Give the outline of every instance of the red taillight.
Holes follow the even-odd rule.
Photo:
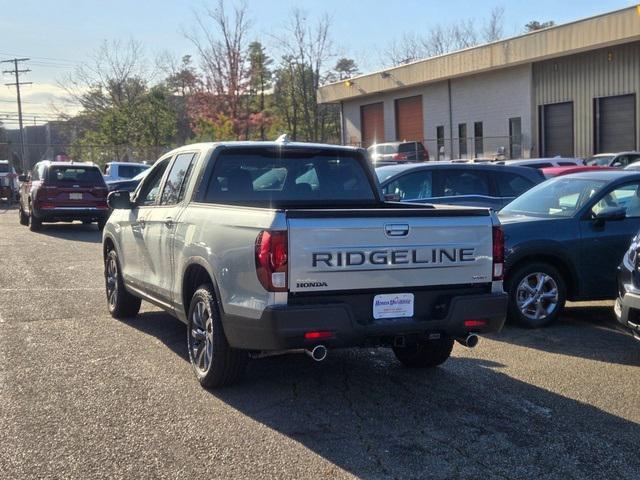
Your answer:
[[[305,332],[304,337],[305,339],[310,340],[314,340],[331,338],[335,335],[330,331],[308,331],[310,332]]]
[[[464,321],[464,326],[468,328],[481,327],[487,326],[487,322],[488,321],[484,320],[469,319]]]
[[[504,251],[505,247],[504,242],[504,233],[501,226],[493,226],[493,274],[493,279],[494,281],[503,279],[504,271]]]
[[[266,290],[276,292],[287,291],[288,284],[287,277],[288,243],[286,231],[263,231],[257,236],[255,247],[255,252],[256,270],[259,281]]]
[[[408,157],[407,154],[401,153],[397,153],[393,155],[392,159],[398,161],[402,161],[407,160]]]
[[[58,192],[58,188],[55,186],[52,186],[44,185],[40,187],[40,191],[41,191],[45,198],[50,198],[48,199],[54,198],[57,196]]]

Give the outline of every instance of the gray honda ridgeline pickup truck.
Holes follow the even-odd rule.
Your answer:
[[[153,303],[187,324],[188,353],[194,371],[202,386],[218,388],[240,378],[248,359],[290,352],[307,352],[315,361],[322,361],[331,347],[391,347],[398,360],[408,367],[434,367],[449,358],[454,340],[472,348],[478,341],[476,333],[498,332],[504,324],[507,299],[502,286],[503,234],[496,216],[488,209],[406,204],[385,202],[364,150],[349,147],[296,143],[284,139],[274,142],[241,142],[194,144],[179,148],[161,157],[132,195],[124,191],[111,192],[108,202],[113,211],[103,233],[103,246],[108,309],[115,319],[137,315],[142,299]]]

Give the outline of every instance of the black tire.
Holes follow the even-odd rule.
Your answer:
[[[559,270],[552,265],[545,262],[532,262],[519,267],[508,276],[506,287],[509,296],[508,311],[508,319],[526,328],[539,328],[549,325],[557,320],[563,311],[566,300],[566,282]],[[538,300],[534,301],[529,309],[529,314],[523,313],[523,308],[528,299],[521,286],[526,279],[532,280],[536,279],[536,274],[546,275],[551,280],[546,280],[543,287],[538,293]],[[535,318],[536,313],[533,309],[541,308],[541,318]],[[532,282],[526,281],[531,289],[539,290],[531,287]],[[542,298],[543,294],[552,297],[548,299]],[[554,289],[558,294],[553,298]]]
[[[141,299],[129,293],[125,288],[116,251],[112,249],[107,254],[105,261],[105,285],[108,309],[112,317],[119,319],[134,317],[138,314],[141,306]]]
[[[236,383],[244,373],[248,360],[248,356],[246,351],[233,348],[229,345],[224,332],[212,285],[206,284],[200,286],[194,294],[190,302],[188,317],[187,342],[189,357],[192,368],[200,384],[206,388],[218,388]]]
[[[450,356],[452,351],[454,340],[449,337],[442,337],[437,340],[431,340],[404,347],[393,347],[393,351],[396,357],[405,367],[412,368],[422,368],[435,367],[445,362]]]
[[[18,211],[19,217],[19,222],[20,224],[25,226],[29,225],[29,215],[27,215],[24,211],[21,203],[20,203]]]
[[[42,221],[31,214],[29,217],[29,229],[34,232],[40,231],[42,227]]]

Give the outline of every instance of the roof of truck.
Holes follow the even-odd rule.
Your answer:
[[[206,142],[184,145],[173,150],[169,153],[184,151],[201,150],[214,148],[219,146],[230,147],[264,147],[271,148],[275,147],[294,148],[305,148],[314,149],[321,148],[326,149],[358,151],[358,147],[345,146],[328,144],[300,142],[278,141],[228,141],[224,142]]]

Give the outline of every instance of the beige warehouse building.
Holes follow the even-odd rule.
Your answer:
[[[586,157],[594,153],[640,149],[640,7],[632,7],[578,21],[364,75],[321,87],[319,91],[319,102],[341,104],[343,143],[366,146],[377,142],[401,140],[422,140],[433,159],[466,158],[494,155],[502,146],[507,157],[570,156]]]

